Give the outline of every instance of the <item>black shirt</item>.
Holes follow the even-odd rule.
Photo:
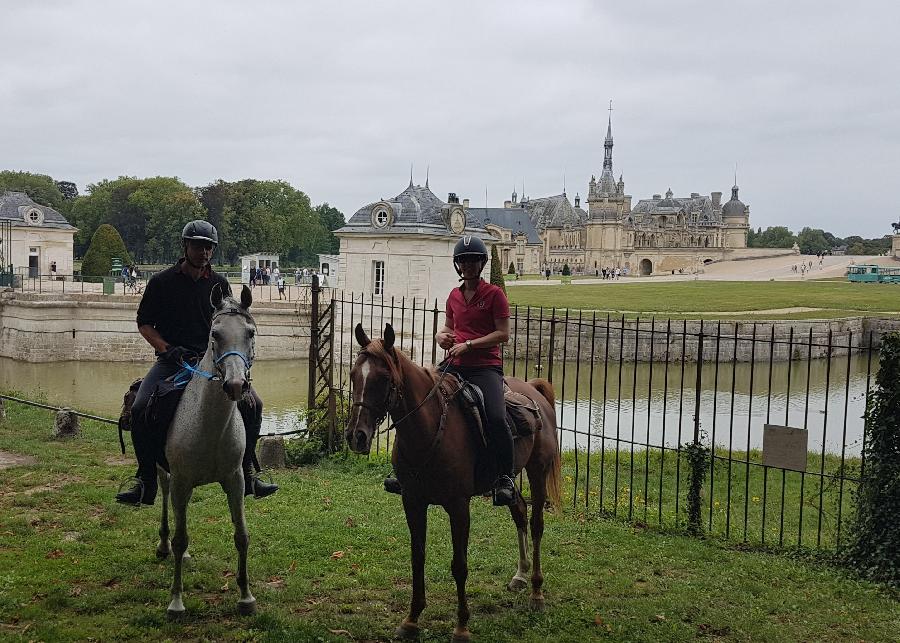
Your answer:
[[[180,259],[175,265],[152,276],[148,282],[137,312],[137,326],[149,325],[154,327],[168,344],[185,347],[202,354],[207,349],[213,309],[210,298],[214,284],[220,284],[224,296],[231,296],[231,289],[226,279],[210,269],[195,282],[192,277],[180,270],[185,259]]]

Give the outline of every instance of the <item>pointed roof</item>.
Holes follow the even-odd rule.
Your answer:
[[[53,208],[35,203],[25,192],[17,192],[9,191],[0,193],[0,220],[6,220],[11,221],[13,225],[21,224],[36,225],[49,228],[64,229],[75,231],[77,229],[68,223],[64,216]],[[43,215],[41,224],[33,224],[25,219],[26,214],[34,209],[39,210]]]

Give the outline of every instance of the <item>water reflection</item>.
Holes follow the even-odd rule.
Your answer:
[[[741,450],[762,448],[762,425],[767,421],[809,429],[809,450],[819,452],[860,454],[867,381],[873,380],[878,359],[872,358],[870,375],[868,356],[864,353],[825,359],[774,363],[770,371],[768,363],[704,364],[701,371],[700,428],[720,447]],[[568,362],[554,364],[553,380],[558,399],[557,411],[565,448],[614,449],[618,438],[620,448],[630,449],[630,443],[674,446],[692,439],[697,372],[695,364],[669,363],[597,363],[589,365]],[[77,362],[31,364],[0,358],[0,388],[42,397],[52,404],[65,405],[113,418],[117,417],[126,385],[146,372],[148,364]],[[307,361],[259,361],[253,368],[254,384],[265,402],[263,433],[292,431],[301,427],[297,412],[305,406],[308,388]],[[540,371],[521,361],[507,365],[507,373],[548,376],[546,367]],[[345,389],[347,367],[334,381]]]
[[[14,390],[22,393],[31,399],[41,398],[54,405],[63,405],[111,418],[118,418],[124,393],[131,381],[144,375],[151,363],[81,362],[29,363],[0,357],[0,390]],[[297,412],[306,406],[308,387],[308,362],[297,360],[278,360],[274,361],[260,361],[254,364],[252,371],[253,382],[265,404],[262,433],[293,431],[302,427]]]

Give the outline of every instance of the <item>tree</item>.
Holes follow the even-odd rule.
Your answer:
[[[516,270],[514,265],[511,261],[508,268],[507,274],[516,274]]]
[[[83,258],[81,271],[83,276],[107,276],[112,268],[112,257],[118,257],[126,264],[131,264],[132,260],[118,231],[110,225],[104,224],[99,226],[92,237],[89,247]]]
[[[808,227],[804,227],[797,236],[797,243],[802,254],[818,254],[830,251],[839,240],[831,234],[819,229],[813,229]]]
[[[491,262],[490,283],[499,287],[506,293],[505,283],[503,278],[502,269],[496,245],[491,245]]]
[[[333,254],[339,252],[340,247],[339,240],[332,232],[345,225],[345,219],[342,212],[325,202],[315,207],[314,209],[321,223],[328,232],[329,248],[329,252]]]
[[[571,271],[569,266],[568,263],[564,263],[561,273],[564,276],[569,276],[571,275]]]
[[[0,171],[0,194],[6,191],[24,192],[36,203],[53,208],[64,213],[66,209],[63,196],[54,180],[46,175],[20,171]]]
[[[65,200],[70,201],[76,199],[79,195],[77,187],[74,182],[66,181],[57,181],[56,185]]]
[[[762,248],[791,248],[797,239],[787,227],[779,226],[774,227],[768,227],[764,232],[760,229],[755,233],[748,236],[748,246]]]

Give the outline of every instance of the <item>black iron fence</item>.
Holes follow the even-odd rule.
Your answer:
[[[711,450],[701,494],[702,525],[709,533],[746,542],[831,550],[840,548],[853,507],[852,498],[864,463],[861,458],[865,432],[864,414],[877,362],[877,335],[861,326],[800,322],[765,323],[614,318],[583,311],[515,307],[512,312],[510,341],[503,349],[506,374],[526,378],[543,377],[554,383],[567,501],[575,513],[612,515],[665,528],[685,527],[688,466],[685,447],[695,441]],[[347,403],[350,371],[357,349],[351,331],[360,322],[372,338],[379,337],[386,322],[395,327],[397,345],[420,364],[435,364],[445,357],[433,338],[443,321],[443,308],[435,301],[378,298],[334,292],[326,312],[331,316],[332,388],[339,403]],[[793,446],[794,464],[773,465],[780,448],[773,437],[790,426],[806,444],[797,463],[797,447]],[[378,435],[374,449],[390,450],[392,434]]]

